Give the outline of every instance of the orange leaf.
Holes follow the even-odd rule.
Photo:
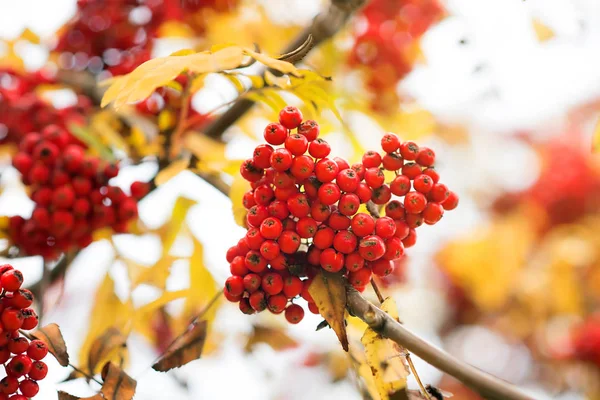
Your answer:
[[[59,325],[52,323],[41,328],[31,333],[34,338],[43,341],[47,346],[50,352],[57,360],[61,366],[65,367],[69,365],[69,356],[67,352],[66,344],[60,330]]]
[[[114,327],[109,327],[103,334],[96,338],[92,344],[88,353],[88,371],[93,375],[97,365],[108,357],[115,349],[119,349],[125,347],[127,338],[120,332],[120,330]]]
[[[346,292],[344,278],[339,274],[335,274],[324,271],[320,271],[314,278],[309,288],[309,292],[319,309],[320,314],[324,317],[336,334],[344,350],[348,352],[348,341],[345,324]]]
[[[154,364],[152,368],[157,371],[164,372],[180,367],[196,359],[200,358],[203,349],[207,334],[207,321],[203,320],[191,324],[186,331],[176,339],[159,361]]]
[[[123,371],[122,369],[113,363],[109,362],[103,367],[102,374],[103,384],[101,392],[105,400],[130,400],[134,398],[137,382]],[[96,400],[96,395],[92,399]]]
[[[248,352],[252,351],[255,346],[260,343],[264,343],[268,345],[276,351],[280,351],[297,347],[298,343],[290,337],[281,329],[258,325],[253,325],[253,332],[251,333],[245,346],[245,351]]]

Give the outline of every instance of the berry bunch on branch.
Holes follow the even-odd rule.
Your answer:
[[[12,160],[13,165],[22,175],[23,182],[31,192],[31,197],[35,204],[31,217],[26,219],[19,216],[11,217],[9,227],[11,239],[25,254],[40,255],[47,259],[55,259],[63,252],[87,247],[92,241],[92,233],[99,229],[108,227],[117,232],[126,232],[128,223],[137,217],[137,200],[148,192],[148,183],[134,182],[131,186],[131,195],[126,194],[122,189],[109,183],[119,172],[118,165],[104,161],[98,157],[86,154],[86,148],[65,130],[55,125],[48,125],[40,133],[31,132],[24,136],[19,146],[19,150]]]
[[[305,316],[302,307],[294,302],[298,295],[308,301],[308,309],[317,315],[319,311],[308,290],[314,277],[320,269],[333,273],[342,273],[357,290],[363,291],[369,283],[372,275],[386,276],[393,271],[395,263],[404,256],[405,249],[416,244],[416,229],[424,224],[433,225],[441,219],[445,210],[452,210],[458,205],[458,197],[439,181],[439,173],[434,169],[435,157],[434,151],[411,142],[403,142],[394,134],[388,133],[381,140],[383,155],[374,151],[365,152],[361,162],[351,165],[344,159],[337,157],[330,158],[331,149],[328,143],[319,137],[319,124],[311,120],[304,121],[298,108],[287,106],[279,113],[279,123],[271,123],[263,130],[266,143],[256,147],[252,158],[241,164],[240,175],[251,184],[252,189],[243,196],[244,207],[248,210],[246,218],[247,234],[226,253],[232,276],[227,279],[224,292],[228,300],[239,303],[240,311],[250,314],[268,309],[275,314],[284,312],[289,323],[297,323]]]
[[[35,328],[38,324],[38,318],[35,312],[31,307],[34,299],[32,293],[26,289],[20,289],[23,282],[23,274],[18,270],[14,269],[10,264],[0,265],[0,311],[0,363],[4,365],[5,377],[0,380],[0,400],[24,400],[36,396],[39,390],[38,381],[45,378],[48,370],[46,364],[42,361],[47,354],[49,350],[45,342],[36,339],[32,336],[23,332]]]

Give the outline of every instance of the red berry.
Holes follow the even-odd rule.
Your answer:
[[[300,155],[293,160],[291,168],[291,172],[294,177],[299,180],[304,180],[311,176],[314,170],[315,165],[314,161],[311,157],[304,155]]]
[[[348,278],[348,282],[355,287],[359,287],[367,285],[370,281],[372,273],[369,268],[362,268],[355,271],[349,273]]]
[[[272,145],[280,145],[284,143],[286,138],[288,134],[287,130],[282,124],[271,123],[265,128],[264,133],[264,138],[266,142]]]
[[[6,369],[9,376],[19,377],[27,374],[30,372],[32,365],[32,360],[26,355],[21,354],[14,357],[9,363]]]
[[[320,258],[320,264],[322,268],[330,272],[338,272],[343,268],[344,264],[344,257],[342,253],[337,252],[331,248],[327,248],[321,253]]]
[[[313,157],[317,159],[321,159],[326,157],[330,154],[331,150],[330,146],[325,140],[318,138],[310,143],[308,148],[309,154]]]
[[[372,273],[378,276],[384,277],[392,273],[394,268],[394,267],[391,261],[383,258],[372,263],[371,266]]]
[[[404,245],[405,248],[413,247],[416,243],[417,235],[415,229],[410,229],[408,234],[402,241]]]
[[[247,315],[251,315],[255,313],[256,312],[251,306],[249,302],[249,299],[245,298],[241,298],[239,302],[239,308],[242,313]]]
[[[283,312],[284,311],[287,304],[287,299],[285,295],[283,294],[277,294],[269,297],[268,302],[268,310],[275,314],[279,314]]]
[[[12,394],[16,392],[19,388],[19,382],[16,376],[7,376],[0,381],[0,390],[5,394]],[[11,396],[10,398],[11,400],[16,396]]]
[[[405,220],[409,228],[415,229],[423,224],[423,218],[421,214],[407,214],[405,218]]]
[[[438,182],[440,178],[439,174],[437,172],[434,167],[430,167],[423,170],[423,174],[427,175],[432,178],[432,179],[434,183],[438,183]]]
[[[317,230],[317,222],[313,218],[309,217],[303,217],[297,221],[296,231],[301,238],[310,238],[314,236]]]
[[[262,291],[258,290],[253,293],[249,296],[249,302],[251,306],[255,311],[260,312],[264,310],[267,306],[267,302],[265,297],[265,293]]]
[[[401,169],[404,163],[404,160],[396,153],[388,153],[383,157],[382,162],[384,169],[388,170],[389,171],[396,171]]]
[[[287,206],[291,214],[296,217],[301,218],[307,216],[310,212],[310,203],[306,195],[302,193],[297,193],[289,198],[287,201]]]
[[[342,191],[349,192],[354,192],[357,188],[360,180],[356,173],[353,169],[349,168],[343,170],[339,172],[336,178],[336,182],[339,187]]]
[[[345,254],[349,254],[353,252],[356,248],[357,244],[357,237],[352,232],[345,230],[341,230],[334,236],[333,245],[335,249],[341,253]]]
[[[13,157],[12,162],[13,166],[24,176],[28,176],[30,170],[33,165],[33,159],[28,155],[24,153],[18,153]]]
[[[130,189],[131,194],[136,200],[140,200],[141,199],[149,193],[150,189],[150,184],[146,182],[145,182],[136,181],[131,184]],[[75,187],[73,188],[77,191]]]
[[[396,227],[394,220],[392,218],[385,216],[387,217],[382,217],[377,220],[375,226],[375,234],[384,239],[392,237],[395,233]]]
[[[446,185],[438,183],[434,184],[431,190],[428,194],[429,197],[433,202],[437,202],[442,203],[449,197],[450,193]]]
[[[339,168],[336,162],[328,158],[324,158],[315,164],[315,172],[317,179],[321,182],[325,183],[330,182],[335,179],[339,172]]]
[[[296,156],[303,155],[307,151],[308,147],[308,141],[306,137],[302,135],[298,134],[292,134],[286,138],[285,143],[285,148],[290,151],[290,153]]]
[[[387,185],[383,185],[379,187],[372,190],[372,197],[371,201],[376,204],[381,205],[385,204],[390,201],[392,194],[390,187]]]
[[[240,173],[244,179],[250,182],[255,182],[262,178],[263,174],[263,169],[258,168],[254,163],[253,159],[250,159],[243,162],[240,167]]]
[[[3,273],[0,278],[0,282],[2,286],[6,291],[13,292],[19,290],[23,282],[23,276],[21,272],[17,270],[12,269]]]
[[[265,169],[270,167],[270,158],[273,152],[273,147],[267,144],[261,144],[256,147],[253,154],[253,160],[255,165],[259,168]]]
[[[53,165],[57,159],[60,149],[53,143],[45,140],[41,140],[35,147],[33,151],[33,158],[43,161],[47,165]]]
[[[255,205],[248,210],[248,213],[246,218],[249,225],[255,227],[259,227],[261,224],[269,215],[268,209],[264,206],[259,205]]]
[[[296,324],[298,323],[303,319],[304,315],[304,311],[302,307],[296,304],[290,304],[285,310],[285,317],[288,322],[292,324]]]
[[[360,242],[359,247],[359,253],[364,259],[368,261],[372,261],[376,260],[380,258],[384,255],[385,251],[385,246],[384,242],[380,237],[373,235],[364,237]]]
[[[372,196],[372,192],[369,186],[365,183],[361,182],[358,186],[355,192],[355,193],[363,204],[368,202],[371,198]]]
[[[44,362],[40,361],[35,361],[37,362],[33,362],[32,367],[28,375],[32,379],[38,381],[43,379],[46,377],[48,369],[46,364]]]
[[[338,206],[339,212],[344,215],[349,216],[355,215],[360,206],[360,201],[359,197],[355,194],[351,193],[347,193],[342,195],[339,201]]]
[[[234,296],[238,296],[242,295],[244,291],[243,278],[239,276],[231,276],[225,281],[225,286],[227,290],[230,294]],[[31,358],[38,359],[36,358],[35,358],[30,355]]]
[[[372,216],[364,213],[358,213],[352,218],[351,225],[353,233],[357,236],[361,237],[369,235],[374,231],[376,223]]]
[[[410,228],[406,222],[402,220],[395,220],[396,230],[394,236],[403,239],[407,236],[408,236]]]
[[[293,173],[291,169],[290,172],[284,171],[278,171],[274,173],[273,180],[273,184],[275,188],[284,189],[292,188],[295,189],[294,185],[296,181],[295,178],[297,178]],[[266,183],[264,186],[270,187]],[[294,168],[292,164],[292,169]]]
[[[425,223],[431,225],[435,224],[442,218],[444,211],[443,207],[439,203],[429,202],[421,214]]]
[[[329,227],[321,225],[313,238],[313,243],[315,247],[322,250],[330,247],[333,243],[335,232]]]
[[[48,353],[48,348],[44,342],[40,340],[31,341],[27,350],[27,354],[32,360],[39,361],[43,359]],[[240,281],[241,283],[241,278]]]
[[[248,269],[253,272],[258,273],[264,271],[267,267],[267,260],[261,256],[259,252],[253,250],[248,252],[245,258],[245,264]]]
[[[407,213],[412,214],[418,214],[422,212],[425,208],[427,204],[427,199],[422,193],[416,192],[411,192],[406,195],[404,201],[404,206]]]
[[[32,183],[37,184],[44,184],[49,181],[50,175],[50,171],[46,165],[39,163],[34,163],[34,164],[28,174],[28,178]]]
[[[441,203],[444,209],[447,210],[451,210],[455,209],[458,205],[459,201],[459,199],[458,195],[454,192],[450,191],[447,198]]]
[[[243,277],[243,283],[245,290],[246,290],[250,293],[254,292],[260,288],[262,281],[262,279],[258,274],[250,273]]]
[[[346,160],[342,158],[338,157],[334,157],[333,159],[336,163],[338,166],[339,171],[340,171],[351,168],[350,167],[350,166]]]
[[[107,179],[111,179],[117,176],[119,172],[119,167],[115,164],[107,164],[104,169],[103,171],[104,175]]]
[[[319,222],[323,222],[327,220],[331,213],[331,206],[326,205],[317,201],[312,203],[310,214],[315,221]]]
[[[288,106],[280,111],[279,116],[279,121],[281,125],[288,129],[294,129],[298,127],[301,123],[303,118],[302,114],[298,108],[292,106]]]
[[[291,254],[295,253],[298,249],[300,245],[300,236],[296,232],[290,231],[283,231],[278,241],[280,247],[281,253]]]
[[[396,237],[388,238],[385,243],[386,247],[386,251],[383,257],[387,260],[393,260],[398,259],[404,255],[404,246],[400,238]]]
[[[429,176],[425,174],[421,174],[414,179],[413,185],[416,191],[426,194],[427,193],[433,188],[434,184],[434,183],[433,179]]]
[[[435,161],[435,155],[434,151],[429,148],[426,147],[422,147],[419,152],[416,160],[418,164],[425,167],[429,167],[433,165]]]
[[[388,203],[385,207],[385,215],[393,219],[403,219],[405,215],[405,212],[403,204],[399,201],[397,200],[393,200]]]
[[[306,137],[309,143],[318,138],[319,132],[319,127],[318,123],[312,120],[307,120],[302,122],[298,128],[298,133]]]
[[[39,388],[38,383],[30,379],[25,379],[27,380],[24,380],[20,383],[19,388],[24,397],[30,398],[35,396],[39,393]]]
[[[11,340],[8,345],[8,349],[11,353],[15,354],[19,354],[23,353],[28,350],[29,344],[29,342],[24,337],[20,337]]]
[[[412,161],[416,160],[419,153],[419,147],[416,143],[408,141],[401,144],[399,148],[401,156],[406,160],[410,160]]]
[[[334,211],[330,216],[327,223],[332,229],[337,230],[341,230],[349,228],[351,224],[351,219],[348,217],[342,214],[338,211]]]
[[[392,153],[398,150],[400,146],[400,141],[397,135],[396,135],[392,133],[387,133],[382,137],[381,142],[381,146],[384,151],[388,153]]]
[[[292,154],[290,151],[284,148],[281,148],[274,150],[271,156],[270,161],[272,167],[277,171],[284,171],[288,170],[291,166],[293,161]]]
[[[374,151],[368,151],[363,155],[362,159],[362,163],[366,169],[373,168],[377,168],[381,165],[382,159],[382,158],[379,153],[378,153]]]
[[[418,164],[414,163],[407,163],[409,164],[404,164],[404,165],[401,170],[402,175],[406,176],[407,177],[411,180],[413,180],[422,173],[421,168]]]
[[[33,309],[28,308],[23,310],[22,311],[23,319],[23,323],[21,327],[21,329],[26,330],[30,330],[36,327],[38,323],[38,317],[37,315]]]
[[[318,197],[320,202],[326,205],[331,205],[335,203],[340,199],[341,193],[340,188],[334,183],[329,182],[324,184],[319,188],[318,193]]]
[[[365,172],[365,176],[364,178],[365,182],[369,187],[374,188],[379,188],[384,184],[385,180],[385,176],[382,170],[378,168],[367,168]]]
[[[350,272],[356,271],[364,267],[365,263],[365,261],[363,257],[358,253],[360,252],[354,252],[350,254],[348,254],[345,258],[345,262],[344,264],[346,269]]]
[[[230,264],[230,272],[232,275],[241,276],[245,276],[248,272],[249,271],[245,264],[245,255],[243,256],[238,256],[234,257],[234,258]]]
[[[268,241],[263,242],[260,248],[260,252],[263,257],[267,260],[272,260],[279,256],[280,252],[280,250],[279,246],[277,242],[270,240],[266,240]]]
[[[261,223],[260,228],[260,232],[261,236],[267,239],[277,239],[280,235],[283,230],[282,224],[280,220],[272,217],[268,217]]]
[[[284,285],[282,276],[278,273],[272,272],[273,273],[268,273],[263,276],[261,286],[262,290],[266,293],[270,295],[275,295],[279,293],[283,290]]]
[[[52,203],[54,207],[62,209],[68,209],[72,206],[75,199],[75,193],[71,185],[65,185],[58,188],[53,192]]]

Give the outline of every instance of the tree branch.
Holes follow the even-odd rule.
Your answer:
[[[478,392],[486,398],[501,400],[534,400],[523,393],[516,387],[502,380],[484,372],[455,358],[446,352],[421,339],[381,310],[362,297],[360,293],[351,286],[347,286],[347,307],[350,312],[368,324],[373,330],[399,344],[431,365],[452,376]]]
[[[306,28],[295,38],[287,46],[282,53],[288,53],[293,51],[303,44],[311,34],[313,38],[313,48],[330,38],[337,32],[342,29],[352,14],[365,4],[367,0],[331,0],[331,3],[327,11],[317,15],[310,26]],[[254,105],[253,101],[245,98],[241,98],[234,103],[231,107],[212,123],[208,126],[204,133],[209,137],[216,139],[221,137],[226,130],[249,111]],[[263,68],[260,74],[264,74],[267,68]]]

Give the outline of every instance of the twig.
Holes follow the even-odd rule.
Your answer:
[[[362,297],[359,292],[351,286],[347,286],[347,307],[351,314],[357,316],[369,325],[373,330],[397,343],[421,358],[431,365],[452,376],[478,392],[486,398],[500,400],[533,400],[533,398],[526,395],[516,387],[457,359],[446,352],[432,345],[414,334],[401,324]]]
[[[282,53],[289,53],[297,49],[312,35],[313,39],[313,48],[330,38],[336,33],[344,27],[350,16],[366,3],[366,0],[332,0],[328,10],[316,16],[311,25],[308,27],[289,43]],[[208,137],[215,138],[219,138],[223,135],[224,131],[232,125],[254,106],[254,102],[246,98],[241,98],[234,103],[233,106],[224,113],[210,125],[206,128],[205,133]],[[259,74],[266,72],[266,68],[262,68]]]
[[[370,200],[366,203],[366,208],[373,218],[377,219],[381,217],[380,213],[376,205]]]
[[[93,376],[80,369],[74,365],[70,363],[67,365],[70,366],[75,371],[81,374],[87,378],[87,379],[95,381],[97,383],[102,386],[104,384],[98,380]]]
[[[376,283],[372,277],[371,279],[371,284],[374,291],[375,292],[380,303],[382,303],[384,302],[384,298]]]

